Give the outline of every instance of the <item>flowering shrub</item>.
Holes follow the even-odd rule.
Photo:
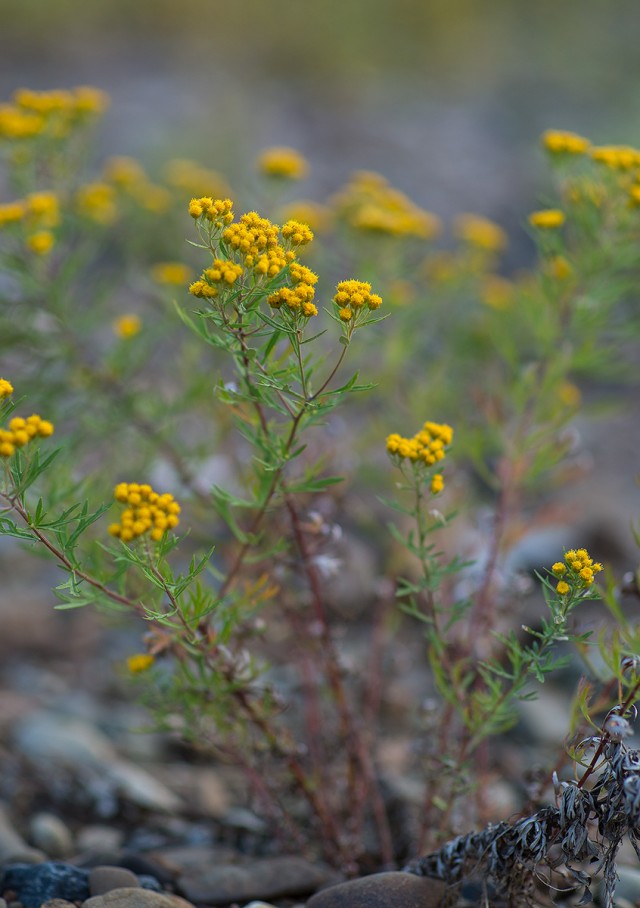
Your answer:
[[[133,159],[112,157],[95,177],[76,166],[87,135],[107,100],[94,89],[68,92],[20,92],[0,110],[0,137],[16,195],[0,205],[7,290],[2,307],[0,403],[0,533],[38,543],[66,572],[57,607],[112,606],[145,620],[145,633],[127,663],[159,725],[243,766],[264,810],[287,841],[305,844],[351,874],[373,863],[393,867],[401,858],[381,784],[375,707],[382,674],[383,605],[369,630],[373,667],[367,676],[344,665],[325,583],[338,532],[328,516],[343,506],[334,464],[349,474],[344,498],[363,501],[361,531],[374,529],[383,569],[394,579],[400,609],[422,630],[437,709],[427,721],[419,754],[425,781],[421,810],[410,829],[412,850],[439,849],[419,866],[452,881],[455,853],[442,844],[457,825],[486,820],[481,787],[491,739],[517,722],[519,702],[567,658],[554,652],[559,643],[587,661],[594,643],[579,622],[584,601],[603,599],[615,622],[598,640],[607,675],[583,682],[577,696],[571,756],[588,777],[597,773],[600,760],[618,761],[616,721],[625,721],[638,691],[638,633],[623,615],[613,581],[597,585],[603,567],[583,548],[566,550],[548,571],[539,564],[544,611],[535,629],[519,625],[517,580],[507,572],[506,555],[566,477],[574,439],[568,428],[582,405],[581,381],[628,374],[619,339],[634,340],[628,302],[640,262],[637,242],[640,153],[621,147],[597,147],[573,133],[550,131],[542,139],[557,181],[557,207],[532,212],[526,224],[537,248],[532,271],[508,278],[498,270],[508,238],[500,226],[478,215],[463,214],[454,223],[452,248],[434,248],[444,225],[377,174],[358,173],[326,203],[285,200],[291,184],[305,176],[309,164],[291,148],[269,149],[257,166],[270,185],[272,211],[237,214],[224,177],[194,162],[175,160],[155,183]],[[473,521],[480,496],[490,496],[494,517],[473,565],[456,536],[456,509]],[[85,480],[86,502],[54,459],[52,421],[14,415],[14,387],[56,421],[56,441]],[[288,702],[268,663],[278,645],[301,682],[303,703]],[[381,505],[366,491],[387,489],[385,505],[398,512],[387,546],[380,541]],[[467,863],[477,860],[491,832],[458,843]],[[592,755],[578,742],[587,724],[599,731]],[[388,432],[416,422],[428,418],[413,437]],[[570,828],[553,812],[542,832]],[[190,219],[193,233],[187,249],[178,244]],[[515,825],[512,844],[519,849],[525,828]],[[379,385],[360,384],[360,372]]]

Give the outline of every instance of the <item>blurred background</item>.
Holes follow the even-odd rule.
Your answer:
[[[298,148],[312,163],[308,195],[322,200],[358,168],[378,170],[422,206],[444,217],[462,211],[479,211],[521,237],[511,248],[512,265],[527,261],[527,240],[518,225],[548,183],[537,141],[544,128],[563,128],[586,134],[596,143],[637,143],[640,139],[640,56],[636,40],[640,30],[640,6],[633,0],[573,0],[520,3],[507,0],[329,0],[317,4],[298,0],[245,0],[240,4],[207,0],[92,0],[88,3],[77,0],[2,0],[0,89],[5,100],[19,85],[41,90],[89,83],[108,91],[113,101],[100,134],[98,153],[134,155],[150,168],[169,157],[190,156],[227,174],[232,186],[249,172],[259,148],[280,143]]]

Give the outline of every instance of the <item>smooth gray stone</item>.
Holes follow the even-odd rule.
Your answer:
[[[136,874],[125,868],[109,865],[100,865],[91,869],[89,873],[89,887],[91,896],[102,895],[115,889],[128,888],[139,888],[141,884]]]

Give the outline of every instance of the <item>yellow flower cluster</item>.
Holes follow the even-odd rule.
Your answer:
[[[531,213],[528,219],[531,226],[543,230],[560,228],[565,223],[565,214],[559,209],[545,209],[537,211]]]
[[[306,245],[312,241],[314,237],[313,232],[307,224],[299,222],[295,220],[289,220],[281,227],[281,234],[283,238],[289,245],[293,247]]]
[[[336,293],[333,298],[338,310],[338,316],[342,322],[353,322],[363,310],[376,310],[382,305],[382,299],[379,295],[371,293],[371,283],[351,279],[339,282]]]
[[[6,379],[0,378],[0,402],[8,397],[13,393],[14,389],[10,382]]]
[[[228,287],[232,286],[243,274],[243,269],[241,265],[229,260],[224,260],[216,258],[210,267],[205,270],[199,279],[190,285],[189,292],[198,298],[212,299],[218,296],[219,290],[216,284]]]
[[[143,168],[134,158],[123,156],[115,156],[107,160],[103,169],[103,181],[122,195],[129,197],[140,207],[154,214],[160,214],[167,210],[171,203],[171,195],[164,187],[156,185],[149,181]]]
[[[115,221],[118,215],[114,188],[105,182],[94,182],[80,187],[75,196],[75,206],[79,214],[102,226],[109,226]]]
[[[451,444],[453,437],[453,430],[450,425],[426,421],[419,432],[411,438],[406,438],[396,433],[389,435],[386,440],[387,452],[401,461],[406,460],[430,467],[445,458],[447,447]],[[432,491],[441,491],[444,486],[443,478],[437,474],[432,479]]]
[[[214,199],[207,196],[191,199],[188,210],[191,217],[195,220],[203,218],[213,224],[213,228],[217,230],[233,222],[233,202],[229,199]]]
[[[256,274],[271,277],[278,275],[287,264],[295,259],[295,254],[291,251],[286,251],[280,243],[279,227],[253,210],[241,216],[239,222],[231,224],[223,233],[223,240],[236,252],[240,254],[246,266],[253,269]]]
[[[32,138],[44,134],[52,138],[58,139],[66,137],[75,126],[82,124],[92,117],[101,114],[108,105],[108,96],[98,89],[87,87],[80,87],[69,91],[59,90],[37,92],[26,89],[19,89],[14,94],[12,104],[0,105],[0,139],[19,140]]]
[[[158,283],[170,285],[182,285],[187,283],[191,277],[191,272],[187,265],[177,262],[162,262],[155,265],[151,268],[151,277]]]
[[[132,674],[138,674],[146,671],[153,665],[155,660],[153,655],[146,653],[138,653],[128,657],[126,660],[126,664],[128,671]]]
[[[303,316],[308,318],[318,315],[318,309],[312,301],[314,297],[315,291],[314,287],[301,281],[292,288],[283,287],[268,296],[268,304],[274,309],[279,309],[284,305],[290,310],[295,313],[299,313]]]
[[[488,253],[497,253],[503,251],[507,245],[507,236],[503,229],[496,223],[484,217],[469,213],[465,213],[458,216],[455,221],[454,228],[456,236],[464,243],[480,251]]]
[[[24,238],[27,248],[35,254],[41,256],[49,254],[56,240],[51,230],[59,225],[60,219],[59,200],[55,193],[48,191],[43,191],[30,194],[23,199],[0,205],[0,228],[21,224],[29,231]]]
[[[374,172],[361,171],[354,174],[347,185],[335,195],[332,201],[337,213],[346,220],[349,225],[361,231],[399,237],[415,237],[425,240],[431,240],[441,233],[441,222],[437,216],[418,207],[402,192],[390,186],[383,176]]]
[[[161,540],[165,532],[178,526],[179,520],[180,506],[170,493],[159,494],[148,484],[129,483],[123,482],[115,487],[114,496],[117,501],[127,505],[120,518],[120,522],[109,525],[109,533],[125,542],[129,542],[147,533],[155,541]]]
[[[50,437],[54,431],[53,423],[42,419],[37,413],[25,418],[15,417],[10,420],[7,429],[0,429],[0,457],[10,457],[14,454],[16,449],[21,448],[37,437]],[[0,394],[2,387],[0,379]],[[6,385],[11,387],[7,381]]]
[[[579,135],[569,131],[547,130],[542,137],[542,143],[545,149],[553,154],[563,154],[578,155],[585,154],[589,149],[591,145],[589,140]]]
[[[258,170],[266,176],[284,179],[297,180],[304,178],[308,172],[308,163],[300,153],[294,149],[282,146],[265,149],[258,158],[257,163]]]
[[[593,148],[590,153],[593,160],[604,165],[610,169],[618,171],[630,171],[640,166],[640,150],[629,146],[615,146],[601,146]]]
[[[318,310],[313,301],[315,294],[315,285],[318,280],[318,275],[305,266],[294,260],[289,267],[289,274],[293,287],[283,287],[268,296],[268,303],[272,308],[278,310],[284,305],[292,314],[308,318],[318,315]]]
[[[559,595],[565,596],[572,592],[588,589],[593,584],[595,574],[603,570],[602,564],[593,561],[585,548],[575,550],[566,551],[564,562],[557,562],[552,565],[552,572],[556,577],[561,578],[557,584],[556,589]]]

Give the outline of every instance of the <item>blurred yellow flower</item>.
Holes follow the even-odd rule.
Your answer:
[[[530,214],[528,219],[531,226],[541,229],[555,229],[561,227],[565,221],[565,215],[560,209],[546,209],[533,212]]]
[[[457,237],[465,243],[477,249],[487,252],[496,253],[505,249],[507,245],[507,236],[503,229],[496,223],[484,217],[469,213],[464,213],[457,217],[454,224],[454,229]]]
[[[182,285],[190,282],[192,275],[191,269],[182,263],[178,262],[161,262],[153,266],[151,270],[151,277],[157,282],[162,284],[177,285]]]
[[[299,152],[292,148],[282,146],[265,149],[258,158],[257,163],[258,171],[267,176],[286,179],[297,180],[304,178],[308,172],[308,164],[306,160]]]
[[[142,327],[142,322],[139,316],[132,314],[125,314],[116,319],[113,323],[113,330],[117,337],[124,339],[128,339],[138,334]]]
[[[28,248],[37,255],[42,256],[48,255],[52,250],[54,243],[54,235],[49,231],[42,230],[29,235],[26,240]]]
[[[542,137],[542,143],[545,149],[554,154],[583,154],[589,149],[591,144],[589,140],[572,132],[555,130],[547,130]]]
[[[138,674],[148,670],[153,664],[155,660],[152,655],[144,653],[139,653],[128,657],[126,663],[128,671],[132,674]]]

